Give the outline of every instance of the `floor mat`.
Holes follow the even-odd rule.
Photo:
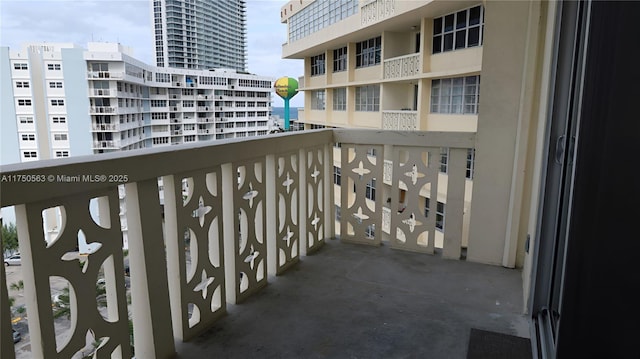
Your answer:
[[[467,354],[467,359],[531,359],[532,355],[530,339],[494,332],[471,328],[469,343]]]

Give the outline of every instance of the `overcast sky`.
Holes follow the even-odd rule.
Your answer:
[[[95,41],[116,42],[134,48],[134,57],[149,64],[153,64],[151,12],[149,0],[98,0],[94,1],[72,0],[0,0],[0,45],[18,50],[23,42],[62,42],[73,43],[86,47],[87,42]],[[278,78],[284,76],[297,78],[303,74],[303,65],[301,60],[281,60],[281,46],[286,40],[286,25],[280,23],[280,8],[287,0],[247,0],[248,50],[248,70],[252,73]],[[291,100],[291,106],[302,106],[304,96],[300,94]],[[282,100],[274,94],[273,105],[277,107],[284,106]]]

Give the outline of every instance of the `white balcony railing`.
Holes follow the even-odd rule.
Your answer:
[[[396,57],[384,60],[384,79],[394,79],[419,75],[422,71],[422,58],[419,52],[412,54]]]
[[[418,115],[417,111],[388,111],[386,110],[382,112],[382,128],[385,130],[414,131],[419,129]]]
[[[360,17],[362,26],[369,25],[376,22],[383,20],[390,17],[394,15],[395,11],[395,6],[396,0],[360,0]]]
[[[121,79],[123,78],[123,74],[122,72],[102,71],[89,71],[88,74],[88,78],[91,79]]]
[[[91,106],[89,111],[93,114],[114,114],[118,113],[118,108],[114,106]]]
[[[115,124],[110,124],[98,123],[92,125],[94,131],[117,131],[117,125]]]
[[[242,302],[265,286],[271,275],[282,274],[302,256],[321,248],[325,240],[334,236],[332,164],[333,144],[339,141],[342,171],[340,236],[343,241],[372,244],[387,240],[393,248],[429,253],[434,253],[435,214],[426,218],[417,197],[425,186],[437,194],[438,161],[428,162],[428,158],[438,158],[440,147],[450,147],[443,257],[459,259],[461,253],[466,153],[476,140],[473,133],[441,133],[327,129],[254,137],[247,140],[223,140],[92,156],[58,162],[46,161],[0,166],[2,206],[15,206],[24,282],[32,357],[72,357],[87,345],[87,338],[96,343],[97,357],[131,357],[129,322],[131,316],[136,357],[172,357],[176,350],[175,341],[189,340],[209,329],[226,311],[227,305]],[[67,340],[58,341],[52,313],[50,279],[54,276],[69,282],[72,329],[67,332]],[[122,229],[119,213],[124,213],[129,247],[131,306],[127,306]],[[45,234],[48,224],[43,210],[57,209],[61,233],[48,243]],[[392,163],[389,189],[379,188],[373,202],[371,188],[366,185],[374,178],[382,179],[384,162]],[[96,309],[96,283],[99,273],[104,273],[107,291],[107,311]],[[389,208],[398,208],[400,183],[408,189],[405,211],[385,211],[382,206],[386,193],[390,193]],[[10,313],[8,300],[0,298],[0,312]],[[0,325],[8,327],[10,318],[3,314]],[[435,213],[436,201],[431,201],[431,213]],[[96,201],[96,214],[89,203]],[[124,210],[119,206],[124,193]],[[368,155],[373,147],[377,157]],[[32,179],[10,181],[3,178]]]

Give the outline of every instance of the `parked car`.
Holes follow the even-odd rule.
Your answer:
[[[16,329],[12,329],[13,333],[13,342],[16,343],[20,341],[21,339],[21,334]]]
[[[4,259],[4,263],[6,266],[13,265],[21,265],[21,255],[18,253],[5,258]]]

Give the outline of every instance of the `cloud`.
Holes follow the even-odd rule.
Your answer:
[[[103,0],[99,1],[77,0],[0,0],[0,45],[19,50],[23,42],[54,42],[73,43],[83,46],[92,41],[117,42],[134,49],[134,58],[153,65],[153,30],[151,18],[151,2],[147,0]],[[252,73],[276,78],[283,76],[297,77],[303,74],[303,62],[299,60],[285,60],[281,58],[282,45],[286,40],[286,25],[280,22],[280,8],[288,1],[284,0],[247,0],[247,10],[248,70]]]

